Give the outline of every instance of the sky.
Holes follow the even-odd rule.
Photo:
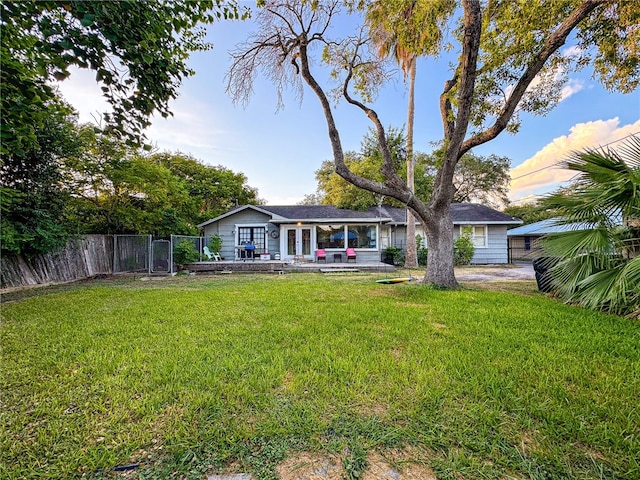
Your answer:
[[[259,197],[269,205],[294,205],[316,191],[315,172],[324,160],[332,160],[332,151],[322,110],[315,96],[307,86],[301,101],[291,92],[285,92],[285,108],[277,111],[276,87],[263,77],[257,78],[252,98],[247,106],[235,105],[226,91],[226,75],[230,66],[229,52],[257,29],[250,19],[244,22],[221,21],[208,27],[207,38],[215,47],[209,51],[192,54],[188,64],[197,74],[185,80],[180,88],[180,96],[169,104],[174,116],[166,120],[157,115],[145,135],[158,150],[187,153],[208,165],[219,165],[246,175],[248,185],[257,188]],[[625,94],[607,92],[586,70],[570,74],[559,105],[545,116],[523,115],[519,133],[512,135],[504,132],[496,139],[474,150],[476,154],[505,156],[511,159],[511,201],[522,203],[551,192],[571,179],[571,173],[553,166],[574,151],[608,145],[613,148],[626,136],[640,132],[640,91]],[[438,61],[422,58],[418,61],[416,87],[415,150],[429,153],[443,136],[438,104],[444,82],[452,76],[445,56]],[[78,110],[80,122],[95,122],[108,107],[102,98],[93,71],[73,70],[70,78],[59,84],[61,93]],[[398,73],[397,80],[386,85],[372,104],[385,126],[402,127],[406,125],[407,87]],[[333,108],[345,151],[359,150],[362,139],[372,124],[360,111],[341,102]],[[341,23],[336,29],[343,32],[350,26]],[[575,46],[568,42],[563,51],[569,51]]]

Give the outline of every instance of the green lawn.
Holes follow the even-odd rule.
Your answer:
[[[139,280],[97,281],[34,292],[33,296],[2,304],[1,347],[0,478],[112,478],[114,466],[143,463],[129,478],[206,477],[206,473],[237,470],[252,472],[256,478],[276,478],[275,466],[296,451],[339,456],[347,477],[357,479],[366,468],[368,453],[400,449],[422,452],[439,479],[636,479],[640,478],[640,322],[569,307],[530,291],[531,283],[491,290],[435,291],[414,284],[378,285],[375,276],[323,276],[312,274],[278,276],[210,276],[144,282]]]

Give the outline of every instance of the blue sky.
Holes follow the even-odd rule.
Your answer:
[[[178,151],[190,154],[207,164],[223,166],[247,176],[248,184],[258,189],[259,196],[271,205],[296,204],[316,189],[315,172],[332,155],[325,122],[318,100],[307,87],[301,104],[291,92],[285,96],[285,108],[276,113],[277,99],[275,87],[262,77],[258,79],[251,102],[246,108],[234,104],[226,91],[225,76],[230,65],[228,52],[255,30],[251,22],[223,22],[209,26],[208,38],[214,45],[213,50],[194,54],[189,62],[197,74],[184,82],[180,90],[180,97],[170,105],[175,116],[169,119],[155,118],[146,136],[161,150]],[[504,133],[493,141],[475,150],[476,154],[508,156],[512,162],[512,200],[521,201],[553,190],[572,175],[555,168],[545,168],[560,160],[572,151],[613,143],[630,134],[640,132],[640,95],[638,91],[625,95],[608,92],[590,77],[589,69],[571,75],[563,100],[547,117],[523,116],[521,131],[515,135]],[[450,74],[447,58],[439,60],[420,59],[417,70],[415,138],[415,150],[427,152],[432,150],[431,142],[442,139],[442,127],[438,106],[439,95]],[[60,90],[79,112],[81,121],[93,121],[107,108],[94,81],[95,73],[75,70],[69,79],[60,84]],[[403,127],[406,123],[407,89],[399,73],[396,81],[386,86],[373,104],[385,126]],[[371,124],[361,112],[345,104],[339,104],[334,111],[345,150],[359,150],[361,140]]]

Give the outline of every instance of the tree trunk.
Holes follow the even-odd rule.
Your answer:
[[[414,122],[414,109],[415,97],[414,92],[416,73],[416,57],[413,55],[409,62],[409,89],[407,115],[407,185],[412,194],[415,190],[414,179],[414,165],[413,144]],[[406,231],[406,245],[405,268],[414,268],[418,267],[415,222],[415,217],[409,208],[406,208],[406,215],[407,224]]]
[[[429,284],[436,284],[443,287],[454,288],[458,287],[454,272],[453,239],[453,225],[450,215],[450,207],[447,203],[433,209],[433,216],[429,226],[426,230],[428,250],[429,250],[426,274],[424,278],[424,283]]]

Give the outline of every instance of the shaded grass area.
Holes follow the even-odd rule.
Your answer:
[[[562,305],[520,286],[521,294],[487,290],[435,291],[414,284],[378,285],[370,276],[336,277],[302,274],[281,276],[195,277],[154,282],[126,281],[85,283],[2,305],[2,391],[0,476],[4,478],[110,478],[114,467],[140,461],[139,478],[203,478],[204,473],[233,468],[253,472],[257,478],[275,478],[275,466],[292,450],[318,450],[340,455],[349,478],[357,478],[365,467],[368,450],[415,445],[430,451],[430,464],[440,479],[474,478],[640,478],[640,436],[638,398],[640,390],[640,323]]]

